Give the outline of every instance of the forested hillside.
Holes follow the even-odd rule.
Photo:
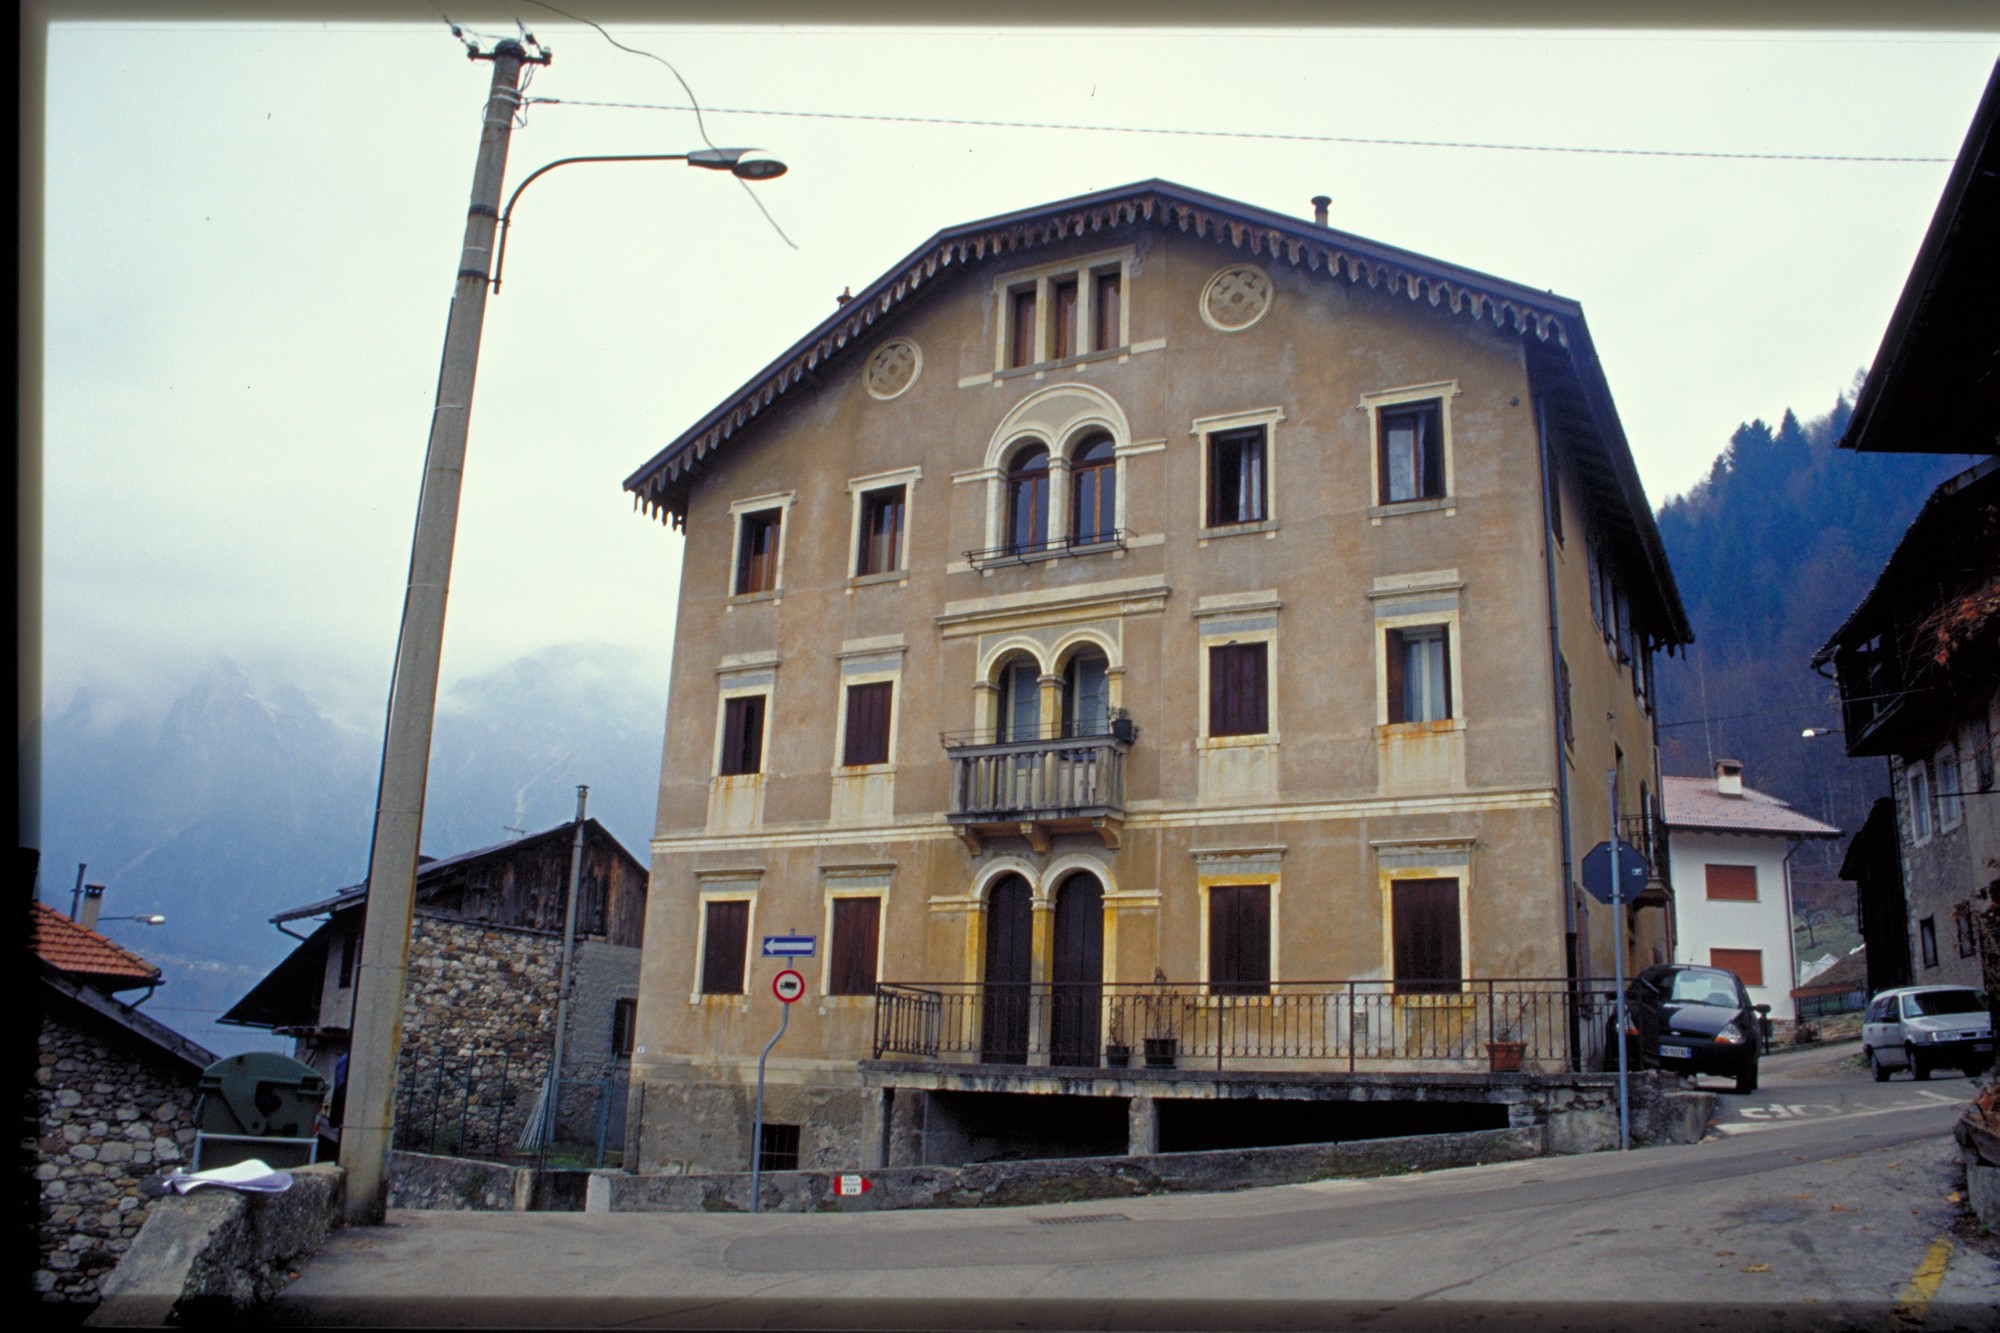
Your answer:
[[[1662,762],[1668,774],[1704,775],[1721,756],[1743,760],[1747,783],[1852,833],[1875,797],[1888,792],[1884,759],[1847,759],[1840,735],[1804,741],[1803,728],[1838,728],[1837,690],[1810,667],[1810,658],[1859,602],[1932,488],[1972,460],[1932,455],[1860,455],[1835,447],[1850,415],[1851,401],[1843,396],[1828,415],[1803,423],[1788,409],[1775,429],[1758,419],[1739,427],[1703,482],[1659,509],[1658,525],[1697,638],[1688,656],[1659,662]],[[1842,845],[1803,848],[1793,865],[1804,897],[1836,868]]]

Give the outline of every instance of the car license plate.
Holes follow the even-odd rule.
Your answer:
[[[1691,1058],[1692,1054],[1691,1048],[1682,1045],[1662,1044],[1659,1048],[1660,1055],[1664,1058],[1673,1058],[1686,1059]]]

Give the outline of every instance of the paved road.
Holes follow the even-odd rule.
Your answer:
[[[1962,1080],[1875,1085],[1834,1052],[1773,1058],[1760,1094],[1723,1098],[1715,1136],[1698,1146],[1521,1162],[1387,1179],[1016,1209],[826,1215],[494,1214],[392,1212],[387,1226],[343,1231],[274,1306],[274,1321],[294,1325],[964,1328],[1359,1328],[1381,1329],[1812,1328],[2000,1328],[2000,1264],[1990,1243],[1955,1235],[1957,1174],[1949,1130],[1970,1087]]]

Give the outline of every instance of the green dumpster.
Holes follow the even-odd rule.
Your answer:
[[[196,1171],[230,1165],[255,1158],[276,1169],[308,1165],[316,1160],[318,1140],[314,1127],[328,1088],[324,1076],[304,1062],[271,1052],[253,1052],[220,1059],[203,1071],[198,1086],[197,1132],[193,1166]]]

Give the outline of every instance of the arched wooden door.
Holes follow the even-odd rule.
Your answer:
[[[1023,1064],[1027,1061],[1030,1027],[1030,990],[1032,959],[1032,918],[1029,886],[1021,876],[1009,874],[993,885],[989,894],[986,919],[982,1032],[982,1062]]]
[[[1063,881],[1056,895],[1052,968],[1052,1002],[1051,1061],[1053,1065],[1094,1067],[1099,1063],[1100,1021],[1103,969],[1103,890],[1099,879],[1086,872],[1077,872]]]

